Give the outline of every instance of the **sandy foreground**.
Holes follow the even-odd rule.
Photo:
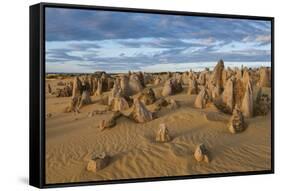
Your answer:
[[[63,112],[69,102],[70,97],[58,97],[46,93],[46,114],[52,114],[46,120],[46,184],[59,183],[138,178],[186,175],[267,170],[271,169],[271,112],[264,116],[258,116],[251,118],[244,118],[248,128],[243,132],[236,134],[230,134],[227,125],[231,116],[223,113],[214,107],[199,109],[194,108],[194,102],[197,95],[187,95],[185,85],[184,90],[180,93],[170,96],[179,103],[179,108],[175,109],[163,108],[156,113],[157,119],[142,124],[123,117],[117,119],[117,125],[112,128],[100,131],[98,127],[102,119],[108,119],[113,112],[109,110],[105,113],[89,117],[87,113],[98,110],[106,110],[107,106],[100,103],[100,96],[91,96],[93,103],[82,108],[79,114]],[[96,173],[86,171],[87,164],[93,154],[104,152],[111,157],[109,165]],[[196,145],[204,143],[210,153],[210,163],[197,162],[193,155]],[[165,123],[173,140],[166,143],[155,143],[155,135],[161,123]],[[156,98],[160,97],[162,85],[149,85],[156,94]],[[47,79],[46,83],[55,88],[59,80]],[[270,88],[261,88],[270,95]],[[153,111],[153,105],[148,105],[148,109]],[[258,91],[254,87],[254,94]],[[111,92],[105,92],[105,96]]]

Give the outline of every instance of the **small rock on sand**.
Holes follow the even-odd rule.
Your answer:
[[[110,157],[108,156],[103,152],[104,153],[102,153],[97,156],[95,156],[88,162],[87,167],[87,171],[94,172],[96,172],[106,167],[109,163],[109,161]]]
[[[159,129],[156,135],[156,141],[159,142],[167,142],[171,140],[171,137],[170,137],[168,129],[165,124],[160,124]]]
[[[52,117],[52,113],[47,113],[46,118],[51,118]]]
[[[194,154],[195,159],[199,162],[204,161],[204,162],[209,163],[210,159],[209,160],[208,152],[204,144],[202,143],[203,144],[199,144],[196,148]]]

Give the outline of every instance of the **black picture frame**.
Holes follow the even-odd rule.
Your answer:
[[[274,173],[274,17],[269,17],[225,14],[203,13],[192,12],[174,11],[148,9],[144,9],[113,7],[96,6],[82,5],[65,4],[47,3],[40,3],[31,6],[29,11],[30,15],[30,83],[30,106],[29,151],[29,184],[39,188],[47,188],[73,186],[95,185],[104,184],[126,183],[139,182],[156,181],[201,178],[234,176],[248,175],[269,174]],[[271,169],[262,171],[236,172],[193,175],[151,178],[129,179],[102,181],[66,183],[46,184],[45,181],[45,8],[48,7],[76,9],[98,10],[140,13],[150,13],[170,15],[193,16],[223,18],[242,19],[271,21],[271,77],[272,81],[271,96],[272,94],[271,111]]]

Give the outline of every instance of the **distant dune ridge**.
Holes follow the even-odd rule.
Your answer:
[[[254,171],[271,169],[271,67],[252,68],[242,67],[225,67],[224,60],[219,60],[213,70],[206,68],[200,71],[150,73],[142,72],[131,72],[120,74],[109,74],[102,72],[91,74],[58,74],[46,75],[46,183],[80,182],[87,181],[139,178],[217,173]]]

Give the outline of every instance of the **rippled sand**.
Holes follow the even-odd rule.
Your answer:
[[[196,95],[187,95],[185,88],[184,91],[171,97],[179,103],[180,107],[174,110],[165,108],[156,113],[157,118],[151,122],[140,124],[123,117],[117,120],[117,125],[111,129],[107,129],[101,132],[97,127],[102,119],[109,118],[111,111],[105,114],[88,117],[88,112],[106,109],[105,105],[98,103],[99,97],[92,96],[93,104],[83,107],[80,114],[64,113],[64,108],[68,105],[70,98],[58,98],[52,95],[46,95],[46,112],[53,115],[46,120],[46,183],[80,182],[87,181],[122,179],[184,175],[265,170],[271,169],[271,114],[246,119],[247,130],[239,134],[233,134],[229,133],[227,125],[230,115],[222,113],[213,107],[205,109],[195,109],[193,105]],[[111,158],[109,166],[95,173],[86,171],[86,166],[91,155],[105,151]],[[194,160],[193,154],[195,146],[200,143],[204,143],[209,151],[211,159],[210,163],[200,163]],[[155,135],[160,123],[165,123],[172,137],[172,141],[167,143],[155,143]],[[161,86],[152,86],[158,96]],[[54,86],[58,80],[46,81]],[[263,88],[264,91],[270,92],[270,88]],[[148,106],[152,111],[154,106]]]

